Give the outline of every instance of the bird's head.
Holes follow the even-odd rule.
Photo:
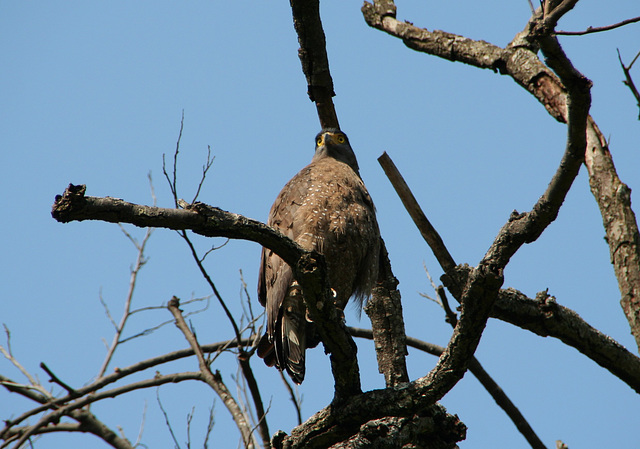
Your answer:
[[[314,162],[327,157],[331,157],[348,165],[357,173],[359,173],[358,164],[354,153],[350,145],[346,134],[339,130],[334,128],[327,128],[318,133],[315,140],[316,144],[315,154],[312,160]]]

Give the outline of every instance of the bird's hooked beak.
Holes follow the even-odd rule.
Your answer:
[[[332,132],[326,132],[321,135],[321,139],[322,139],[324,145],[327,146],[331,144],[339,144],[336,140],[336,134]]]

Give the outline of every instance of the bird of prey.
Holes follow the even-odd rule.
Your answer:
[[[316,137],[315,153],[310,164],[305,167],[286,184],[276,199],[270,211],[267,224],[277,229],[307,250],[315,250],[325,256],[328,277],[338,309],[343,310],[350,298],[354,297],[360,309],[377,279],[380,247],[380,235],[373,203],[360,175],[355,155],[345,134],[337,129],[324,129]],[[291,267],[271,250],[263,248],[259,270],[258,293],[259,300],[266,309],[266,333],[259,342],[258,353],[268,365],[286,371],[295,383],[300,384],[305,377],[305,349],[317,345],[318,340],[307,314],[301,288],[295,280]]]

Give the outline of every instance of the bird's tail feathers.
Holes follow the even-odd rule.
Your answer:
[[[305,372],[306,332],[308,323],[305,317],[306,313],[306,308],[302,296],[300,287],[294,282],[283,302],[279,319],[279,323],[278,330],[280,334],[275,337],[276,353],[279,367],[285,369],[295,383],[300,384],[304,380]]]

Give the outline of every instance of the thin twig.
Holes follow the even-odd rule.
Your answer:
[[[164,153],[163,156],[163,171],[169,183],[174,199],[175,206],[178,207],[177,181],[177,163],[180,145],[181,140],[183,131],[184,123],[184,110],[182,110],[181,120],[179,134],[176,144],[176,148],[174,153],[173,174],[172,180],[166,172],[164,160]]]
[[[77,394],[74,388],[71,387],[67,384],[58,378],[48,367],[44,362],[40,362],[40,367],[49,375],[51,379],[50,381],[55,383],[59,385],[66,390],[68,394],[73,395]]]
[[[246,301],[242,301],[243,309],[249,320],[255,322],[256,318],[253,311],[252,304],[251,296],[248,291],[247,284],[244,279],[242,269],[239,270],[241,284],[242,286],[242,290],[244,293]],[[255,327],[251,329],[253,333],[257,333]],[[246,302],[247,310],[244,310],[244,306],[245,302]],[[262,317],[262,314],[258,315]]]
[[[111,323],[113,327],[115,332],[117,332],[118,326],[110,312],[110,310],[105,300],[104,299],[102,291],[102,287],[100,287],[99,292],[99,300],[105,311],[105,313],[107,317]],[[103,340],[108,351],[109,346],[103,338]]]
[[[7,427],[13,426],[31,417],[48,409],[57,408],[76,398],[93,393],[106,386],[132,374],[166,363],[195,355],[193,349],[183,349],[149,359],[141,361],[127,367],[123,367],[112,373],[99,378],[91,384],[76,389],[76,396],[69,395],[56,399],[50,396],[48,392],[26,385],[20,384],[0,375],[0,384],[9,390],[18,393],[43,405],[26,412],[14,419],[4,421]],[[236,347],[238,341],[235,339],[202,346],[204,352],[217,354],[226,349]],[[112,390],[108,392],[96,393],[96,395],[104,394],[107,398],[122,393],[117,390]],[[243,340],[242,345],[250,345],[252,340]],[[147,384],[134,387],[128,386],[126,388],[145,388]],[[45,396],[36,394],[30,390],[36,390]],[[166,378],[171,379],[171,375]],[[1,436],[3,431],[0,431]]]
[[[7,346],[7,350],[0,344],[0,351],[6,359],[10,362],[26,377],[30,384],[28,387],[29,388],[37,391],[46,397],[52,397],[50,393],[27,371],[17,359],[13,356],[11,348],[11,334],[7,326],[3,324],[6,336]]]
[[[555,35],[559,35],[574,36],[583,35],[600,32],[608,31],[614,29],[633,23],[640,22],[640,16],[624,20],[620,22],[610,25],[598,27],[589,27],[585,30],[581,31],[555,31]]]
[[[293,403],[296,414],[298,425],[302,424],[301,405],[301,400],[297,393],[288,381],[286,377],[283,372],[280,370],[278,371],[283,382],[289,393],[291,402]]]
[[[214,251],[215,251],[224,247],[229,243],[230,239],[227,238],[223,244],[216,246],[217,245],[212,245],[212,247],[203,254],[201,258],[200,257],[201,262],[204,262],[207,256]]]
[[[203,449],[208,449],[208,441],[214,426],[215,421],[214,418],[214,412],[215,398],[209,410],[209,417],[205,436],[203,444]]]
[[[174,320],[168,320],[151,327],[132,335],[122,339],[118,342],[121,345],[133,339],[149,335],[163,327],[174,322]],[[184,314],[185,318],[187,318],[193,315],[201,313],[209,309],[209,297],[205,297],[203,298],[198,298],[183,302],[184,305],[197,301],[206,300],[206,304],[201,308]],[[130,316],[136,313],[152,310],[156,310],[161,309],[166,310],[166,304],[159,306],[151,306],[145,307],[131,311]]]
[[[194,351],[198,360],[199,366],[205,381],[220,397],[232,416],[241,434],[244,446],[248,448],[256,447],[251,434],[251,429],[245,416],[224,383],[219,372],[212,373],[204,357],[203,352],[197,341],[195,336],[186,323],[179,307],[179,300],[175,296],[169,301],[168,308],[176,320],[176,325],[182,332]]]
[[[137,438],[136,437],[136,442],[134,443],[134,447],[138,447],[140,445],[142,438],[146,421],[148,402],[147,404],[147,400],[145,400],[143,409],[142,418]]]
[[[159,388],[156,388],[156,394],[157,402],[162,413],[164,417],[166,425],[173,440],[175,449],[180,449],[180,445],[176,437],[174,432],[168,415],[164,407],[160,398],[159,392]]]
[[[130,314],[133,295],[137,280],[138,274],[141,269],[146,262],[144,253],[146,245],[153,231],[153,228],[148,228],[140,245],[123,229],[123,231],[137,248],[138,252],[135,264],[131,272],[129,287],[125,303],[123,314],[119,323],[116,328],[116,331],[113,338],[101,367],[98,373],[97,377],[102,377],[106,371],[120,342],[120,338],[123,332]]]
[[[457,324],[458,318],[457,320],[457,315],[451,308],[448,302],[444,287],[440,285],[440,286],[436,287],[436,293],[442,305],[445,312],[445,317],[446,315],[445,321],[455,328]]]
[[[191,449],[191,423],[195,413],[195,406],[193,406],[191,410],[187,415],[187,449]]]
[[[211,148],[209,144],[208,148],[207,157],[206,163],[202,166],[202,175],[195,194],[193,199],[190,203],[194,203],[196,202],[206,178],[207,173],[211,167],[215,158],[211,156]],[[177,157],[177,151],[175,155]]]
[[[625,76],[625,81],[622,82],[627,86],[628,86],[637,102],[637,103],[640,108],[640,93],[636,87],[631,76],[630,71],[633,65],[636,61],[640,55],[640,52],[637,54],[629,65],[630,66],[625,66],[622,60],[619,49],[617,49],[618,56],[621,67]],[[640,114],[638,118],[640,121]]]
[[[198,268],[205,279],[226,315],[232,327],[237,340],[239,343],[241,340],[241,333],[235,319],[220,294],[215,284],[204,267],[204,266],[196,251],[195,247],[187,235],[186,231],[181,231],[179,234],[187,244],[190,250]]]

